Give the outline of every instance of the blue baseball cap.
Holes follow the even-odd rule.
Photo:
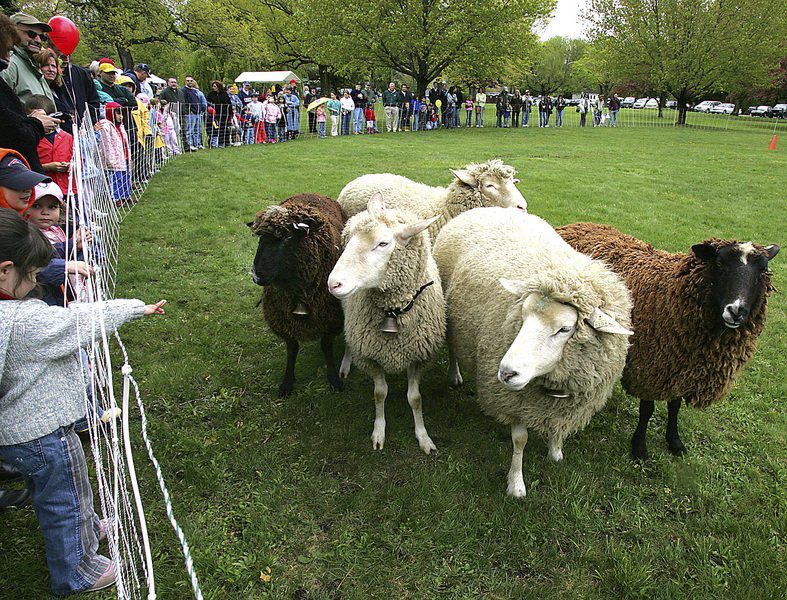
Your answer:
[[[49,177],[29,169],[21,159],[13,155],[6,155],[0,162],[0,186],[19,191],[31,189],[40,183],[48,183],[52,181]]]

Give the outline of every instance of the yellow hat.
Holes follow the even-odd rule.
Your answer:
[[[136,85],[134,81],[129,77],[124,75],[120,75],[116,78],[115,83],[118,85],[122,85],[130,83]]]
[[[103,63],[99,65],[99,71],[102,72],[113,72],[118,73],[120,72],[115,66],[110,63]]]

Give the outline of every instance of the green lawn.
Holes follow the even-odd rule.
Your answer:
[[[256,211],[297,192],[319,192],[335,197],[346,182],[363,173],[391,171],[437,186],[449,183],[449,168],[497,156],[517,167],[530,210],[557,226],[579,220],[606,222],[670,251],[682,251],[711,236],[785,245],[785,152],[768,152],[769,133],[656,128],[509,130],[484,129],[299,141],[283,145],[207,151],[178,159],[163,169],[123,224],[117,296],[170,300],[168,316],[128,326],[123,333],[146,402],[150,434],[169,485],[178,518],[188,536],[206,599],[282,598],[778,598],[787,595],[786,397],[787,307],[783,293],[775,294],[759,349],[726,401],[706,411],[682,410],[682,434],[690,452],[682,460],[669,455],[663,443],[666,409],[659,405],[649,431],[651,459],[645,467],[632,465],[627,452],[637,413],[636,402],[618,390],[585,431],[567,440],[563,464],[549,462],[544,442],[533,436],[525,451],[524,474],[529,496],[519,502],[505,496],[505,478],[511,455],[509,430],[480,413],[470,384],[461,392],[447,388],[445,352],[423,379],[424,417],[439,452],[426,458],[416,443],[403,377],[389,378],[386,450],[373,453],[370,438],[374,411],[371,382],[355,369],[344,394],[329,392],[317,345],[304,346],[298,363],[296,393],[284,402],[275,398],[285,361],[284,345],[269,332],[256,305],[260,292],[247,274],[257,245],[245,224]],[[0,598],[48,598],[48,582],[42,542],[32,511],[0,513]],[[159,598],[188,598],[191,594],[176,538],[168,526],[153,472],[141,451],[136,457],[151,530]],[[772,261],[776,288],[787,290],[787,255]],[[259,577],[270,566],[270,583]]]

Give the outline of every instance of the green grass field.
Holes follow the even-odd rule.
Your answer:
[[[329,391],[317,345],[304,346],[299,360],[295,395],[283,401],[275,397],[285,363],[284,345],[269,332],[256,305],[260,292],[247,274],[257,245],[245,224],[257,211],[296,192],[319,192],[335,197],[346,182],[363,173],[390,171],[438,186],[450,182],[449,168],[498,156],[517,167],[531,211],[557,226],[579,220],[606,222],[669,251],[682,251],[711,236],[785,245],[785,151],[768,152],[769,133],[644,128],[517,130],[486,129],[355,137],[200,152],[166,165],[123,224],[117,296],[170,300],[167,316],[129,325],[122,333],[146,402],[150,433],[190,545],[206,599],[292,598],[783,598],[787,593],[787,458],[785,404],[787,305],[783,292],[772,297],[769,320],[758,351],[726,401],[704,412],[688,409],[681,412],[682,437],[690,452],[682,460],[669,455],[663,441],[667,408],[659,405],[649,431],[651,459],[643,468],[627,458],[638,404],[619,389],[585,430],[566,441],[563,464],[549,462],[544,442],[533,436],[525,449],[524,474],[529,496],[520,502],[505,496],[505,478],[511,455],[509,430],[480,413],[470,384],[458,392],[447,387],[445,351],[422,381],[425,422],[440,452],[426,458],[417,445],[403,377],[389,378],[386,449],[372,452],[370,437],[374,410],[371,382],[355,369],[344,394]],[[32,510],[0,513],[0,598],[47,598],[49,587],[42,541]],[[136,458],[151,531],[159,598],[190,598],[190,590],[176,538],[167,523],[153,471],[141,450]],[[777,289],[787,290],[787,256],[779,255],[772,263]],[[259,576],[270,567],[269,583]]]

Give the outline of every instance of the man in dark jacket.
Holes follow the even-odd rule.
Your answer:
[[[102,63],[99,68],[99,74],[101,82],[102,91],[108,94],[112,99],[123,107],[136,107],[136,100],[131,91],[122,86],[115,83],[116,78],[118,73],[116,68],[110,63]]]
[[[90,72],[81,66],[71,64],[68,56],[63,55],[59,56],[63,62],[62,69],[62,82],[69,95],[74,101],[74,106],[77,117],[77,124],[81,124],[86,109],[88,110],[91,121],[95,123],[102,118],[100,114],[100,101],[97,90]]]
[[[362,134],[364,130],[364,111],[366,104],[366,97],[365,93],[361,88],[361,83],[358,82],[350,93],[350,96],[353,101],[355,107],[353,113],[353,134]]]

